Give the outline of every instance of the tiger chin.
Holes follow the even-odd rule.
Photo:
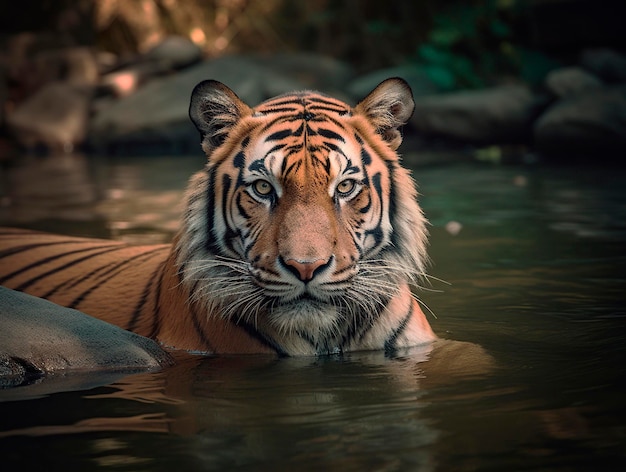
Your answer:
[[[0,231],[0,283],[81,311],[156,340],[168,347],[209,353],[272,353],[285,356],[329,354],[360,350],[393,350],[429,343],[437,339],[410,288],[425,278],[427,232],[425,219],[416,199],[415,185],[408,171],[400,165],[397,149],[401,142],[400,128],[410,117],[415,106],[409,85],[397,77],[381,83],[355,107],[317,92],[305,91],[278,96],[252,108],[242,102],[232,90],[215,80],[199,83],[192,92],[189,115],[201,135],[201,145],[208,158],[205,168],[190,178],[180,229],[171,245],[129,246],[119,242],[66,237],[13,229]]]

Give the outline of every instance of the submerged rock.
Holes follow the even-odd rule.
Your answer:
[[[174,363],[171,356],[154,341],[130,332],[72,309],[62,307],[51,302],[0,286],[0,388],[29,383],[47,374],[70,371],[95,373],[102,372],[136,371],[155,370]]]

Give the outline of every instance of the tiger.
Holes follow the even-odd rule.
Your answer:
[[[427,220],[420,206],[415,182],[397,151],[402,141],[401,129],[413,113],[415,105],[410,87],[402,78],[385,79],[354,107],[326,94],[308,90],[281,95],[250,108],[227,86],[213,79],[198,83],[191,95],[188,115],[200,134],[200,146],[207,158],[205,166],[191,177],[184,198],[180,227],[170,244],[135,246],[118,241],[63,236],[10,227],[0,230],[0,284],[73,308],[151,339],[170,349],[215,354],[269,354],[281,356],[314,356],[365,350],[394,352],[402,348],[433,343],[437,338],[411,288],[427,278]]]

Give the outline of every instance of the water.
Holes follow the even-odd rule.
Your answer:
[[[626,229],[626,170],[535,166],[497,166],[463,163],[443,166],[415,167],[424,209],[431,221],[431,274],[444,281],[432,280],[432,292],[419,292],[437,318],[430,317],[435,332],[451,341],[428,357],[420,348],[386,358],[382,353],[357,353],[342,357],[278,359],[254,356],[211,358],[181,355],[177,366],[162,372],[113,378],[96,387],[39,396],[27,390],[0,391],[0,453],[1,469],[62,470],[390,470],[459,471],[549,470],[554,471],[623,470],[626,465],[625,347]],[[1,222],[140,242],[164,242],[175,232],[178,203],[187,177],[203,163],[198,157],[87,160],[77,155],[60,159],[21,163],[29,169],[3,169]]]

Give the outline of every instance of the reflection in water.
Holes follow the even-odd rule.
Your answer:
[[[233,469],[252,470],[318,469],[365,470],[622,470],[626,465],[624,450],[625,334],[624,288],[626,284],[626,196],[623,170],[465,166],[415,168],[424,210],[433,224],[431,242],[432,274],[451,284],[432,283],[438,292],[421,294],[438,318],[430,320],[440,337],[472,342],[473,346],[442,342],[431,354],[410,352],[389,359],[376,352],[316,359],[280,359],[252,357],[203,358],[182,356],[179,365],[159,373],[130,376],[93,387],[34,398],[22,389],[22,400],[0,403],[0,454],[3,466],[26,469],[47,460],[50,469],[191,470]],[[49,207],[40,226],[59,231],[108,236],[140,243],[168,240],[177,224],[177,206],[188,176],[203,165],[202,157],[154,158],[76,163],[76,175],[90,175],[86,183],[95,199],[66,197],[80,190],[55,191],[64,197],[42,195],[47,176],[34,169],[25,179],[36,197],[16,199],[18,166],[4,171],[2,221],[36,223],[38,212]],[[71,226],[62,205],[63,197],[69,209],[73,204],[91,225]],[[481,345],[496,360],[494,364],[476,344]],[[448,222],[456,222],[456,231],[445,231]],[[38,455],[32,454],[35,435]]]
[[[3,220],[27,223],[45,219],[92,220],[98,217],[93,208],[97,200],[98,193],[89,169],[88,160],[82,154],[59,154],[46,157],[26,156],[4,172],[3,180],[6,187],[3,193]]]
[[[434,470],[433,458],[428,448],[439,435],[421,416],[420,412],[426,406],[421,399],[425,392],[420,386],[426,375],[424,369],[427,351],[409,350],[401,357],[390,359],[379,353],[367,353],[343,357],[292,359],[278,360],[272,357],[251,357],[199,358],[179,353],[178,365],[157,374],[139,374],[86,393],[80,401],[87,414],[92,414],[92,405],[98,405],[100,414],[110,410],[111,417],[96,416],[63,425],[40,425],[1,432],[0,437],[78,435],[83,438],[94,437],[91,447],[100,443],[102,436],[92,434],[107,432],[137,432],[173,435],[185,443],[183,463],[186,467],[219,468],[237,465],[245,466],[280,459],[283,466],[304,462],[336,468],[349,458],[349,470],[407,467],[418,467],[422,470]],[[141,436],[136,444],[132,437],[124,434],[126,449],[141,450],[141,441],[155,441],[154,437]],[[97,462],[102,463],[102,454],[97,454]],[[135,455],[133,462],[142,458]]]
[[[184,191],[188,178],[203,165],[203,159],[196,157],[179,157],[168,160],[144,158],[138,160],[130,158],[107,161],[78,154],[61,154],[43,157],[37,156],[27,156],[3,168],[0,180],[0,224],[20,226],[72,234],[118,239],[134,244],[156,244],[170,241],[179,226],[179,217]]]

